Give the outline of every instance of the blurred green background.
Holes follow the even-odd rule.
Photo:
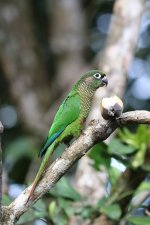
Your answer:
[[[87,0],[76,1],[32,0],[21,1],[17,0],[13,1],[8,0],[0,2],[0,118],[5,128],[2,137],[2,141],[4,176],[4,184],[3,191],[5,195],[4,199],[5,203],[10,200],[18,196],[25,186],[33,180],[40,164],[40,160],[37,156],[40,149],[45,140],[50,125],[59,105],[74,82],[79,79],[81,73],[90,68],[93,68],[93,63],[98,55],[102,52],[105,47],[107,35],[109,34],[109,28],[110,22],[113,16],[112,12],[115,1],[111,0],[95,0],[91,1]],[[140,109],[150,110],[150,1],[146,0],[146,8],[143,14],[140,26],[140,32],[136,49],[135,56],[127,73],[128,80],[123,100],[125,105],[125,111]],[[32,209],[30,213],[31,218],[27,216],[32,222],[28,223],[26,217],[22,223],[39,225],[46,224],[69,224],[68,219],[73,213],[70,208],[70,200],[78,201],[81,199],[80,194],[64,179],[60,185],[48,196],[47,196]],[[87,206],[80,211],[81,204],[76,214],[83,214],[82,216],[85,220],[98,212],[94,209]],[[126,149],[120,147],[121,137],[112,143],[124,151],[119,154],[130,154],[139,147],[131,145]],[[104,164],[106,168],[110,166],[110,160],[115,157],[108,157],[104,155],[104,163],[101,161],[94,161],[94,166],[99,168],[99,164]],[[123,171],[126,165],[121,157],[122,164],[114,163]],[[114,149],[104,146],[101,149],[108,148],[109,153],[114,154]],[[69,177],[73,176],[75,168],[70,172]],[[144,132],[145,136],[147,131],[143,129],[139,136]],[[110,173],[121,173],[115,171],[109,170]],[[35,220],[42,217],[47,218],[43,220]],[[137,127],[132,126],[132,130],[135,131]],[[60,221],[56,221],[59,214]],[[122,139],[126,136],[124,133]],[[115,156],[120,159],[121,156]],[[48,215],[51,215],[52,221]],[[78,204],[74,208],[78,208]],[[58,203],[59,207],[55,207]],[[38,211],[39,207],[42,211]],[[127,139],[131,137],[130,134]]]

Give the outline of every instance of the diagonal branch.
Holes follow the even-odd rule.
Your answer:
[[[63,153],[61,157],[57,159],[50,165],[45,174],[39,183],[35,191],[32,199],[26,204],[28,198],[29,190],[31,189],[31,185],[21,193],[9,206],[3,207],[3,224],[7,225],[12,224],[19,219],[22,214],[27,211],[30,206],[32,205],[50,189],[54,186],[59,179],[69,170],[72,165],[84,155],[85,155],[88,150],[95,144],[100,141],[102,141],[106,139],[113,133],[115,129],[122,125],[133,123],[137,123],[150,124],[150,111],[138,110],[140,111],[134,111],[123,113],[119,119],[115,119],[111,121],[103,121],[100,125],[100,123],[94,121],[72,145]]]

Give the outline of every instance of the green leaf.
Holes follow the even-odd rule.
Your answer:
[[[9,205],[12,201],[13,199],[9,196],[5,194],[2,196],[2,204],[5,205]]]
[[[109,144],[108,148],[108,152],[111,154],[115,154],[126,155],[133,153],[135,151],[135,147],[134,149],[133,147],[128,145],[124,145],[119,139],[112,139]]]
[[[150,182],[147,182],[145,181],[141,183],[141,184],[136,191],[136,194],[140,192],[146,191],[150,191]]]
[[[39,200],[34,204],[33,209],[40,213],[41,211],[42,213],[46,211],[46,207],[45,202],[41,199]],[[38,213],[37,213],[37,214],[38,214]]]
[[[150,143],[149,137],[150,135],[150,129],[148,125],[145,125],[141,124],[140,126],[139,124],[136,134],[137,138],[139,141],[139,143],[145,143],[146,144]]]
[[[128,220],[128,222],[130,222],[135,225],[150,225],[150,218],[145,216],[139,217],[135,216],[137,217],[132,216],[134,217],[130,217],[126,220]]]
[[[121,141],[122,141],[128,145],[129,145],[135,148],[135,149],[138,148],[137,140],[135,139],[137,139],[135,135],[135,134],[132,133],[126,128],[121,129],[123,130],[119,129],[118,131],[118,135]]]
[[[50,217],[53,217],[55,215],[55,211],[57,206],[56,205],[56,201],[51,201],[51,203],[49,205],[48,209]]]
[[[118,220],[120,218],[121,214],[121,209],[119,205],[118,204],[114,204],[106,207],[105,206],[100,208],[100,212],[105,214],[110,218],[114,220]]]
[[[35,150],[35,145],[34,140],[28,137],[21,137],[16,139],[7,146],[5,152],[4,157],[6,157],[6,160],[10,162],[9,163],[15,164],[19,159],[24,157],[25,156],[29,156],[27,157],[32,158],[38,153]]]
[[[53,222],[53,224],[58,225],[56,224],[61,225],[68,225],[68,218],[65,214],[58,205],[56,209],[55,208],[55,213],[51,216],[50,217],[50,218]]]
[[[36,217],[33,210],[31,209],[30,208],[27,212],[22,215],[16,224],[18,225],[23,224],[25,224],[34,220],[38,218]]]
[[[144,170],[148,172],[150,172],[150,164],[149,164],[145,162],[143,162],[145,163],[141,166],[143,170]]]
[[[75,201],[79,201],[81,200],[81,196],[80,195],[69,183],[67,179],[68,178],[62,177],[64,178],[61,178],[57,184],[55,186],[50,192],[51,195],[58,197],[62,197],[70,199]]]
[[[115,185],[117,181],[121,174],[121,171],[114,167],[111,167],[108,171],[110,181],[112,185]]]
[[[136,133],[134,133],[130,132],[127,128],[122,129],[124,130],[119,130],[118,133],[119,138],[125,143],[135,148],[135,149],[139,149],[143,143],[147,145],[150,143],[150,138],[149,140],[150,133],[150,129],[148,125],[139,125],[136,131]]]
[[[45,205],[43,201],[41,200],[39,200],[36,204],[25,213],[22,215],[16,224],[18,225],[23,224],[25,224],[32,221],[36,219],[42,218],[47,216],[46,206]]]
[[[104,204],[105,206],[105,204],[107,200],[107,198],[105,197],[103,197],[98,201],[97,206],[99,208],[101,208]]]
[[[95,208],[94,208],[90,206],[87,206],[83,208],[81,213],[81,217],[84,219],[88,219],[92,217],[96,212]]]
[[[74,209],[73,205],[70,205],[73,203],[63,198],[60,198],[58,202],[59,206],[63,209],[67,216],[70,217],[75,213],[75,207]]]
[[[108,168],[110,167],[110,157],[107,153],[107,146],[106,144],[101,142],[102,143],[99,143],[93,146],[89,153],[88,154],[89,157],[93,160],[94,164],[95,165],[93,165],[96,170],[99,170],[102,165]]]
[[[52,201],[49,205],[48,210],[49,214],[49,218],[50,218],[52,222],[53,220],[53,224],[66,225],[68,224],[68,218],[64,211],[64,210],[61,206],[59,201],[55,202],[57,201]]]
[[[144,143],[142,143],[139,150],[137,152],[132,160],[132,166],[135,168],[137,168],[143,165],[141,164],[144,164],[146,151],[147,149],[147,145]]]

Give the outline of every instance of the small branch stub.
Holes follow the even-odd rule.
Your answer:
[[[100,106],[101,113],[104,119],[107,120],[111,119],[115,117],[117,118],[120,117],[123,111],[123,107],[124,107],[122,100],[117,96],[112,96],[114,97],[106,98],[102,98],[102,100]]]

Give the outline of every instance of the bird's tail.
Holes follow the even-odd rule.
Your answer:
[[[46,168],[51,155],[52,155],[52,154],[54,150],[57,145],[57,143],[58,142],[54,141],[47,150],[45,155],[44,156],[44,157],[39,169],[34,181],[32,185],[32,187],[28,197],[27,202],[28,204],[28,202],[32,197],[34,191],[38,183],[42,176],[44,171],[45,171]]]

